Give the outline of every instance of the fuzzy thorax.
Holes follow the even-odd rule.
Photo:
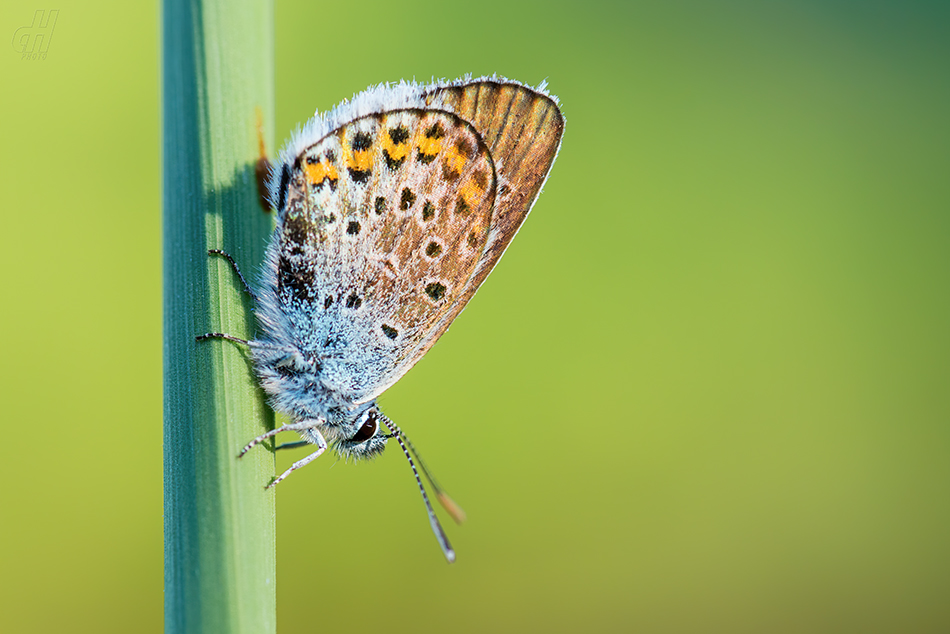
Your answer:
[[[294,422],[313,421],[313,429],[320,433],[342,458],[356,460],[376,457],[384,450],[389,437],[380,424],[388,421],[373,401],[355,406],[352,400],[328,390],[321,380],[321,365],[315,357],[292,348],[282,348],[265,341],[251,342],[252,354],[260,381],[274,409],[286,415]],[[303,439],[314,444],[320,444],[310,429],[300,433]]]

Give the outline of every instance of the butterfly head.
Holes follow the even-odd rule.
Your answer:
[[[332,444],[337,453],[346,460],[353,459],[357,460],[376,457],[385,449],[387,441],[392,435],[386,432],[384,425],[389,421],[374,404],[360,412],[355,416],[341,423],[335,430],[336,441]]]

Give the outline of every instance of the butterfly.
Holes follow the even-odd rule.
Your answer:
[[[381,412],[376,400],[429,350],[471,299],[501,257],[536,200],[559,150],[565,122],[556,100],[545,91],[495,76],[423,85],[409,82],[371,87],[322,116],[318,112],[284,147],[271,173],[267,190],[278,221],[266,252],[259,289],[253,293],[262,335],[250,342],[220,333],[209,333],[201,338],[226,338],[249,345],[257,375],[274,408],[291,421],[250,441],[240,454],[283,431],[294,431],[317,449],[270,482],[272,487],[331,447],[343,458],[370,458],[383,451],[389,440],[396,440],[409,460],[426,506],[430,524],[448,561],[456,556],[432,508],[413,459],[413,455],[445,509],[459,522],[465,515],[436,483],[405,433]],[[227,258],[244,281],[233,260],[224,251],[211,251]]]

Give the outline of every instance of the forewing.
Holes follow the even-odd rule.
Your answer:
[[[549,96],[518,83],[497,81],[477,81],[472,83],[435,88],[426,94],[426,102],[453,112],[470,123],[478,132],[489,149],[497,170],[499,181],[497,200],[488,245],[463,301],[467,301],[491,271],[525,219],[536,199],[555,159],[563,135],[564,120],[555,100]]]
[[[555,100],[548,95],[514,82],[481,80],[430,89],[423,97],[430,106],[449,110],[472,125],[488,148],[496,171],[497,181],[495,203],[486,244],[475,269],[464,288],[414,352],[403,372],[416,363],[445,331],[470,300],[501,257],[530,211],[556,158],[564,128],[564,120]]]
[[[517,83],[504,81],[481,80],[429,89],[423,96],[428,106],[450,111],[473,127],[488,150],[495,169],[496,183],[495,199],[487,239],[474,270],[426,335],[419,342],[397,374],[386,379],[374,397],[390,386],[420,359],[447,329],[470,300],[501,257],[530,211],[553,164],[563,135],[564,120],[555,100],[547,95]]]

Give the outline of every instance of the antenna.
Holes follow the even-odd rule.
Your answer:
[[[427,479],[433,488],[440,502],[446,510],[458,522],[464,519],[465,515],[461,508],[445,494],[430,475],[421,458],[409,439],[402,430],[386,417],[381,414],[380,419],[400,445],[412,469],[423,499],[432,529],[449,564],[455,561],[455,552],[434,512],[427,494],[413,460],[414,453]]]
[[[437,498],[442,506],[452,517],[457,524],[461,524],[466,520],[466,515],[463,509],[448,496],[431,474],[421,456],[409,438],[402,431],[396,428],[403,437],[406,443],[418,462],[425,477],[432,487]]]

